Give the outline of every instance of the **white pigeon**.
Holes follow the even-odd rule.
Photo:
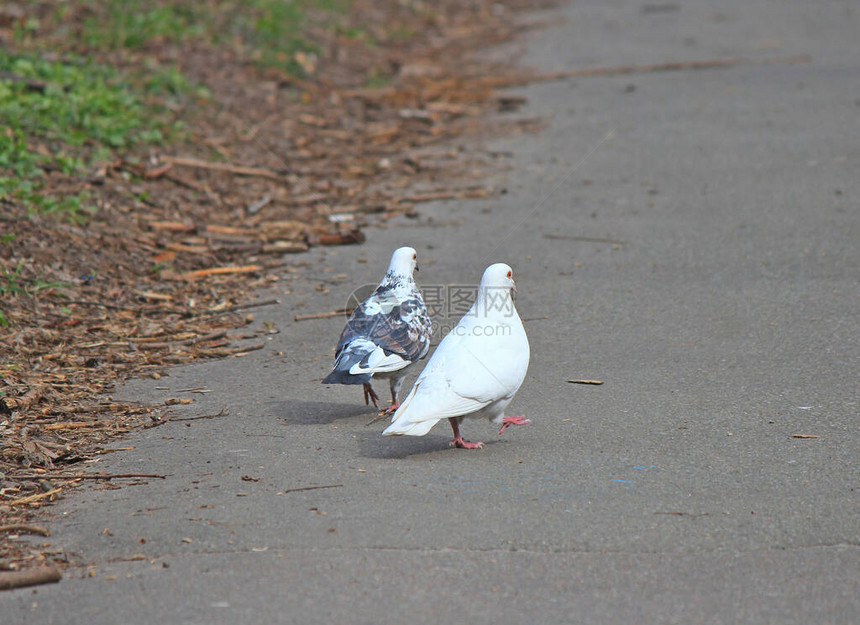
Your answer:
[[[347,322],[338,343],[332,372],[323,380],[323,384],[363,384],[365,404],[371,401],[378,410],[378,397],[369,383],[374,376],[389,379],[392,403],[385,413],[394,412],[399,406],[397,395],[408,367],[427,354],[430,346],[431,324],[423,299],[413,279],[413,271],[418,271],[416,250],[410,247],[401,247],[394,251],[387,271],[381,282],[370,296],[356,307]]]
[[[513,303],[512,292],[517,292],[510,267],[502,262],[490,266],[484,271],[475,301],[469,311],[440,343],[408,395],[392,417],[392,422],[382,433],[387,436],[398,435],[423,436],[440,420],[448,417],[454,436],[451,446],[474,450],[483,446],[481,442],[474,443],[463,440],[458,426],[465,417],[484,417],[501,426],[500,435],[509,425],[525,425],[531,421],[522,416],[504,416],[504,411],[525,378],[530,356],[528,339]]]

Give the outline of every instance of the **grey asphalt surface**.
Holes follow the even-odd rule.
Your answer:
[[[285,277],[272,292],[283,304],[253,311],[280,330],[249,356],[173,369],[168,378],[132,382],[114,396],[152,401],[193,396],[180,413],[191,417],[229,408],[230,416],[163,425],[116,444],[136,449],[101,457],[99,471],[163,473],[169,478],[113,490],[92,488],[60,503],[51,540],[86,562],[55,585],[0,594],[0,622],[53,624],[150,623],[860,623],[860,217],[860,6],[847,0],[646,3],[583,0],[544,14],[555,26],[529,35],[522,64],[545,70],[741,57],[752,61],[809,54],[807,64],[748,64],[723,69],[591,77],[534,85],[520,90],[531,102],[520,114],[547,116],[547,130],[491,143],[494,150],[510,151],[513,168],[495,181],[508,189],[499,199],[421,205],[422,218],[371,230],[364,246],[310,251],[311,279]],[[407,244],[418,248],[422,286],[475,284],[486,264],[503,261],[513,265],[532,353],[530,372],[509,413],[529,415],[533,424],[497,434],[488,422],[466,421],[464,437],[488,442],[483,451],[448,450],[450,432],[442,422],[424,438],[381,438],[355,387],[322,387],[343,319],[292,322],[293,315],[337,309],[356,286],[378,280],[394,247]],[[569,378],[603,379],[603,386],[568,384]],[[196,386],[212,390],[205,394],[179,392]],[[332,488],[286,492],[311,485]]]

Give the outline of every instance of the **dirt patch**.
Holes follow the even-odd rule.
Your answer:
[[[494,115],[516,109],[523,100],[497,94],[495,87],[523,79],[476,52],[513,39],[521,29],[516,14],[533,2],[446,1],[435,3],[432,11],[417,11],[407,1],[355,2],[336,28],[311,31],[322,53],[298,58],[310,75],[303,79],[253,63],[238,47],[191,40],[176,44],[155,43],[140,52],[98,52],[94,55],[120,68],[155,60],[176,64],[184,75],[210,89],[211,99],[189,102],[175,113],[189,126],[188,140],[168,148],[134,149],[82,177],[48,171],[45,184],[57,194],[85,189],[98,199],[98,210],[82,225],[31,214],[11,198],[2,199],[0,261],[4,326],[0,327],[0,513],[7,528],[0,549],[0,569],[18,569],[64,560],[48,543],[28,544],[15,539],[30,530],[18,526],[47,519],[42,507],[92,476],[83,474],[84,462],[108,451],[103,444],[136,428],[157,426],[169,420],[169,408],[110,402],[104,395],[117,383],[132,376],[159,377],[166,366],[207,358],[236,357],[263,345],[247,327],[253,316],[252,293],[304,268],[301,253],[313,246],[361,243],[363,227],[400,214],[414,214],[418,202],[449,198],[492,197],[496,190],[485,186],[483,173],[500,165],[499,158],[469,141],[476,136],[534,126]],[[70,2],[66,20],[84,19],[86,3]],[[374,45],[352,35],[369,32]]]

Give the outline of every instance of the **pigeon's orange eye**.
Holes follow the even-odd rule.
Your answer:
[[[413,260],[417,260],[417,253],[413,255]]]
[[[507,277],[510,278],[512,277],[512,272],[510,271],[507,272]]]

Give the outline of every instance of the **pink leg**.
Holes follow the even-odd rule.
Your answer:
[[[400,407],[400,402],[397,400],[394,385],[392,385],[391,389],[392,403],[388,408],[383,411],[383,414],[388,415],[392,414]],[[399,387],[399,383],[397,386]]]
[[[463,439],[460,433],[458,423],[455,418],[449,418],[449,422],[451,425],[453,431],[454,437],[449,446],[466,449],[479,449],[484,446],[483,442],[468,442]]]
[[[523,416],[509,416],[503,418],[503,423],[499,431],[500,436],[506,428],[511,425],[525,425],[530,423],[530,420]]]
[[[367,406],[371,401],[377,410],[379,409],[378,404],[378,397],[374,391],[369,383],[363,384],[364,399]]]

